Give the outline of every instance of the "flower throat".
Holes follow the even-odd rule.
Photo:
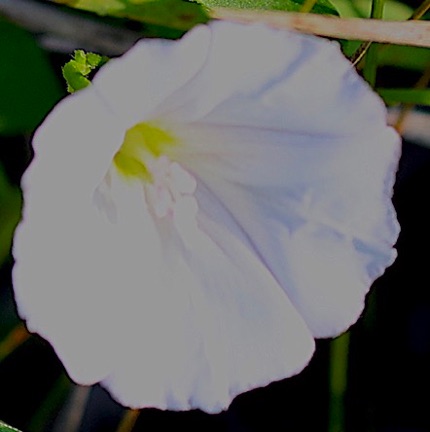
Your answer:
[[[165,154],[168,149],[177,144],[176,138],[164,130],[148,122],[139,123],[127,130],[122,146],[115,155],[113,162],[120,174],[125,177],[139,179],[150,184],[154,182],[153,174],[150,168],[158,158]]]

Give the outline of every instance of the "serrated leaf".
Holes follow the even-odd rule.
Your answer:
[[[47,113],[62,96],[61,88],[55,75],[42,51],[35,42],[32,36],[22,29],[0,18],[0,134],[9,135],[31,132],[41,121]]]
[[[201,23],[205,23],[209,21],[209,17],[203,6],[194,2],[182,0],[110,0],[53,0],[53,1],[72,7],[96,13],[100,15],[107,15],[121,18],[125,18],[141,22],[175,29],[183,31],[187,31],[197,24]]]
[[[389,89],[381,88],[376,90],[387,104],[394,104],[398,103],[430,106],[430,89]]]
[[[72,60],[65,64],[62,69],[63,76],[67,84],[67,89],[69,94],[87,87],[91,83],[88,77],[91,72],[104,64],[108,61],[108,58],[95,53],[86,53],[82,50],[75,50]]]
[[[198,0],[207,7],[221,7],[245,9],[275,10],[296,12],[300,11],[306,0]],[[340,14],[329,0],[317,0],[312,9],[313,13],[332,15],[338,16]]]
[[[22,432],[17,429],[10,426],[1,421],[0,422],[0,432]]]

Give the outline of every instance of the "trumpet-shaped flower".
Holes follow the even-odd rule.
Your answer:
[[[359,318],[369,286],[394,261],[398,226],[390,199],[400,151],[398,135],[386,125],[385,107],[331,41],[263,27],[217,22],[194,29],[179,41],[144,40],[102,68],[88,88],[64,99],[50,114],[34,135],[35,157],[23,180],[25,210],[14,240],[14,286],[19,312],[30,328],[51,342],[73,380],[84,385],[100,382],[121,404],[136,408],[149,406],[177,410],[197,408],[214,413],[226,408],[237,394],[298,373],[308,362],[314,350],[314,338],[337,336]]]

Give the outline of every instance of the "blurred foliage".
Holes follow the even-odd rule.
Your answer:
[[[424,71],[430,64],[430,50],[426,48],[396,45],[383,45],[378,50],[378,67],[388,66],[419,71]],[[372,0],[331,0],[334,5],[338,10],[341,17],[356,17],[365,18],[370,16],[372,4]],[[413,8],[406,4],[396,0],[386,0],[384,3],[383,18],[387,20],[400,21],[409,19],[413,12]],[[342,47],[345,55],[350,57],[360,45],[361,41],[342,41]]]
[[[227,0],[199,0],[205,5],[209,7],[225,7],[245,9],[277,10],[297,12],[301,10],[306,0]],[[313,6],[312,13],[335,15],[339,15],[338,11],[332,3],[328,0],[317,0]]]
[[[18,187],[11,185],[0,163],[0,266],[9,255],[12,242],[12,239],[15,228],[20,219],[22,203],[22,199],[20,190]]]
[[[411,89],[378,89],[378,92],[387,104],[394,104],[398,103],[418,105],[426,106],[430,106],[430,89]],[[430,123],[429,125],[429,131],[430,129]]]
[[[423,71],[430,66],[430,49],[426,48],[394,45],[386,45],[379,50],[378,61],[379,66],[389,66],[418,71]]]
[[[79,9],[94,12],[100,15],[107,15],[135,20],[141,22],[169,27],[181,30],[188,30],[197,24],[206,22],[210,19],[204,7],[220,7],[247,8],[267,10],[300,11],[306,0],[200,0],[195,2],[180,0],[157,0],[153,1],[143,0],[53,0],[58,3]],[[311,11],[315,13],[338,15],[337,10],[329,0],[317,0]]]
[[[66,402],[67,398],[70,393],[72,386],[70,379],[62,372],[53,384],[51,388],[30,420],[28,429],[34,432],[42,432],[46,431],[47,419],[54,421],[57,413],[61,410],[61,406]]]
[[[210,19],[203,6],[199,4],[182,0],[157,0],[153,1],[137,0],[53,0],[55,2],[79,9],[96,13],[100,15],[107,15],[122,18],[126,18],[140,22],[172,28],[185,31],[190,29],[197,24],[206,22]]]
[[[46,57],[36,43],[33,37],[24,30],[0,18],[0,135],[11,135],[32,131],[40,122],[62,95],[58,82]]]
[[[0,421],[0,432],[20,432],[19,430],[8,425]]]
[[[356,17],[365,18],[370,17],[372,5],[372,0],[331,0],[333,4],[337,9],[341,17]],[[395,0],[385,0],[384,11],[383,17],[387,20],[406,20],[412,15],[413,9],[406,4]]]
[[[66,63],[62,69],[63,76],[67,84],[67,92],[72,93],[86,87],[91,83],[89,77],[90,73],[107,62],[109,58],[92,52],[86,53],[82,50],[75,50],[72,60]]]

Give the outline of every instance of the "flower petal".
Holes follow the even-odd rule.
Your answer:
[[[78,196],[84,194],[86,199],[92,199],[93,192],[103,179],[111,164],[113,156],[120,147],[125,133],[120,122],[112,113],[109,108],[98,96],[91,86],[61,101],[48,116],[41,127],[37,129],[32,142],[35,154],[34,161],[26,172],[23,179],[23,186],[26,202],[39,203],[43,206],[56,206],[51,198],[61,193],[71,196]],[[33,183],[37,184],[36,188],[32,187]]]
[[[158,107],[156,116],[177,123],[200,121],[217,125],[248,126],[259,128],[287,129],[292,132],[309,135],[342,135],[360,132],[364,123],[367,129],[385,126],[385,109],[381,100],[375,97],[366,82],[360,79],[351,64],[340,52],[339,44],[321,38],[284,31],[276,31],[260,24],[242,25],[220,21],[211,24],[207,59],[193,79],[184,84],[182,88],[175,92]]]
[[[238,393],[287,377],[299,372],[307,363],[313,351],[313,339],[303,321],[266,268],[220,224],[215,224],[202,214],[195,218],[190,217],[191,204],[184,201],[178,215],[174,225],[168,220],[157,220],[161,248],[156,247],[152,256],[147,258],[148,240],[141,242],[141,251],[135,250],[136,262],[129,266],[130,281],[124,289],[124,310],[127,334],[116,347],[125,353],[111,374],[102,383],[122,404],[138,408],[150,406],[179,410],[198,408],[208,412],[218,412],[225,408]],[[141,223],[133,228],[139,231]]]
[[[111,319],[116,315],[116,306],[121,291],[111,288],[118,280],[105,268],[116,268],[116,255],[109,241],[109,231],[91,207],[75,200],[73,204],[65,202],[64,197],[59,196],[56,202],[59,208],[48,207],[42,212],[42,206],[26,203],[25,223],[21,223],[16,232],[14,246],[14,254],[16,261],[13,271],[15,296],[21,317],[26,320],[30,331],[39,333],[52,344],[72,378],[82,384],[92,384],[104,378],[112,368],[117,354],[111,340],[116,336],[115,321]]]
[[[114,225],[100,207],[85,206],[81,198],[59,199],[52,213],[37,214],[41,207],[26,207],[32,222],[21,225],[16,237],[15,252],[18,258],[14,271],[15,293],[21,315],[26,318],[29,329],[38,333],[51,342],[73,380],[84,385],[101,381],[123,405],[135,407],[153,406],[177,410],[199,408],[209,412],[220,412],[239,393],[297,373],[306,365],[313,351],[313,340],[304,323],[267,269],[230,234],[203,217],[201,222],[220,243],[214,243],[197,225],[197,221],[189,217],[190,204],[185,202],[184,217],[178,216],[176,227],[169,222],[155,224],[148,210],[140,183],[127,182],[110,172],[109,193],[115,209],[116,219]],[[73,214],[73,228],[68,226]]]
[[[206,60],[210,38],[210,32],[208,26],[199,26],[178,41],[154,39],[150,40],[146,39],[139,42],[119,59],[110,60],[99,72],[93,80],[93,86],[101,99],[105,102],[123,125],[123,130],[127,130],[138,123],[152,119],[159,105],[173,93],[193,79]]]
[[[295,374],[305,366],[313,352],[313,337],[335,336],[358,319],[368,287],[394,259],[393,245],[399,231],[390,199],[399,152],[399,138],[392,129],[387,128],[383,104],[358,77],[335,44],[315,38],[253,26],[218,22],[194,29],[179,41],[141,41],[119,60],[112,60],[96,75],[93,85],[60,103],[35,134],[35,159],[24,178],[25,216],[17,230],[14,243],[14,285],[19,311],[31,329],[51,342],[72,378],[83,385],[101,381],[121,403],[134,407],[152,406],[178,410],[196,408],[215,413],[225,408],[237,393]],[[159,183],[149,184],[121,176],[111,163],[129,128],[149,120],[178,140],[163,153],[166,162],[155,174]]]
[[[228,24],[220,23],[212,28],[211,58],[217,58],[216,68],[208,60],[196,79],[182,89],[183,103],[166,117],[172,129],[184,144],[173,156],[204,183],[216,202],[223,205],[231,216],[230,231],[260,257],[282,286],[317,337],[335,336],[354,322],[363,308],[364,297],[371,283],[395,258],[393,247],[399,230],[391,200],[392,188],[400,152],[400,139],[394,131],[386,126],[386,111],[382,102],[370,89],[340,52],[338,45],[318,38],[283,32],[277,33],[278,45],[269,28],[253,27],[261,39],[272,38],[272,56],[281,60],[261,78],[253,79],[252,71],[265,70],[259,54],[268,55],[262,50],[247,50],[246,41],[237,38],[235,42],[225,43],[217,33],[229,32]],[[230,74],[230,70],[242,72]]]
[[[205,187],[200,186],[198,195],[199,207],[214,219],[216,215],[211,207],[223,206],[230,217],[230,232],[259,257],[281,285],[316,337],[335,336],[354,323],[363,309],[365,296],[371,284],[394,261],[395,253],[392,247],[398,237],[398,226],[391,202],[392,188],[399,155],[399,140],[395,132],[387,127],[347,137],[325,137],[302,135],[281,131],[194,123],[175,131],[187,145],[174,155]]]

